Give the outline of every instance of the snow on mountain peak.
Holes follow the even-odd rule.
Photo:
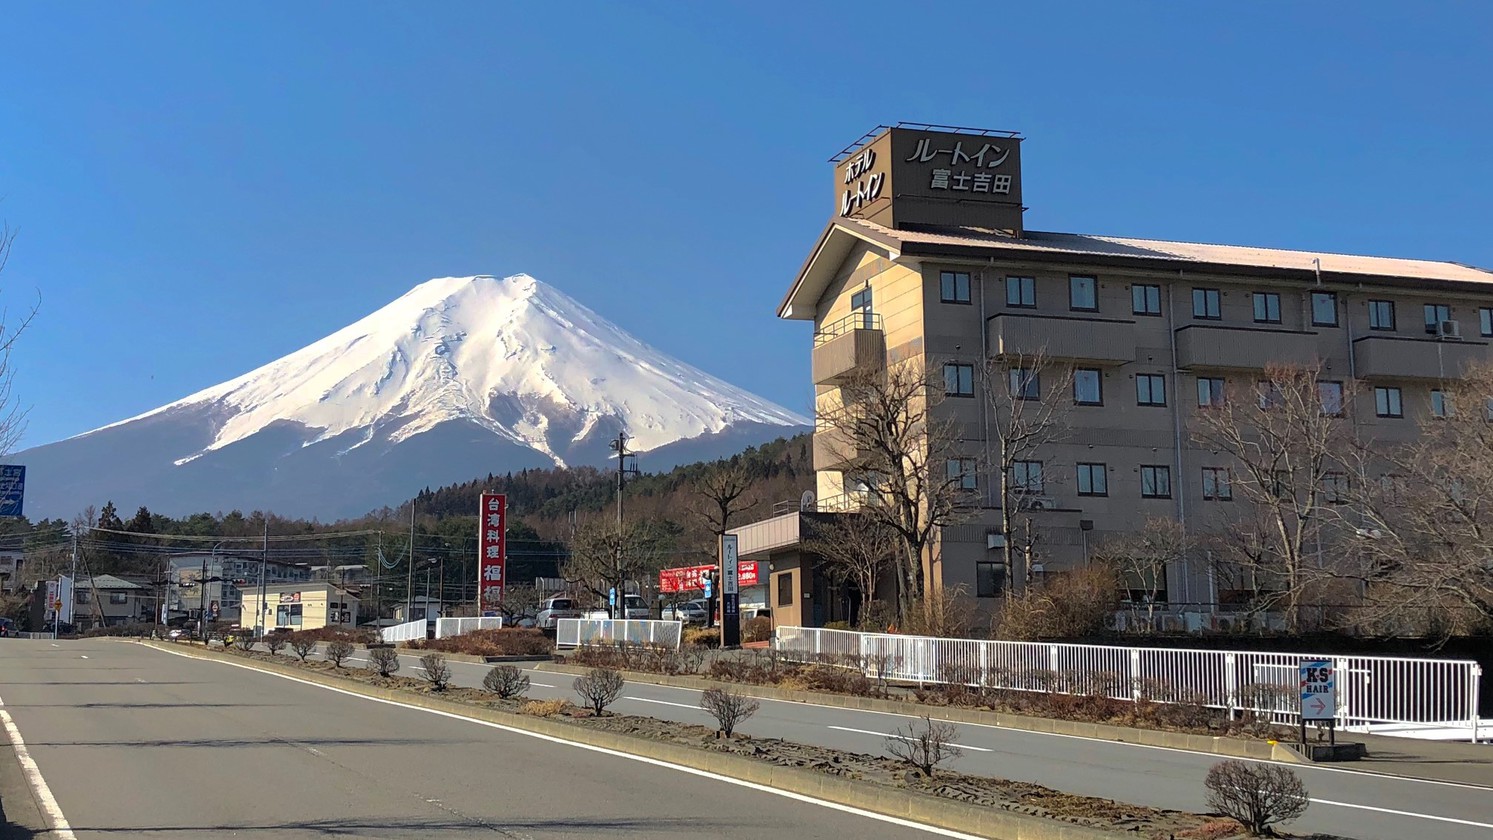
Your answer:
[[[605,418],[623,422],[639,452],[743,422],[787,426],[808,425],[808,420],[653,349],[572,298],[526,274],[436,278],[420,284],[376,312],[304,348],[249,373],[141,416],[210,405],[222,420],[209,447],[180,455],[179,464],[248,438],[276,422],[291,421],[316,431],[305,446],[349,434],[348,450],[381,436],[395,443],[452,420],[469,420],[508,440],[540,451],[563,464],[561,450],[589,434]]]

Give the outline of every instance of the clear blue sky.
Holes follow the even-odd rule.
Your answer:
[[[39,292],[42,312],[16,354],[18,395],[32,409],[25,446],[55,440],[150,409],[273,360],[357,319],[433,275],[528,272],[562,289],[656,346],[796,410],[809,409],[808,325],[775,320],[773,310],[833,206],[829,156],[877,123],[910,120],[1021,130],[1029,228],[1438,258],[1493,266],[1489,197],[1493,192],[1493,3],[849,3],[6,3],[0,66],[0,215],[20,232],[0,286],[12,316]]]

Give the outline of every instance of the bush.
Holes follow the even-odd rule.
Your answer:
[[[690,646],[720,647],[720,633],[719,628],[689,628],[683,631],[683,645]]]
[[[234,637],[236,644],[243,650],[247,652],[253,650],[256,645],[256,641],[251,631],[239,636]]]
[[[306,661],[317,643],[314,638],[303,636],[299,633],[294,633],[288,640],[288,644],[293,652],[302,662]]]
[[[928,778],[932,778],[938,765],[946,760],[962,756],[962,752],[954,743],[959,731],[951,724],[931,721],[930,717],[924,716],[917,722],[898,729],[885,737],[885,748],[893,757],[913,765]]]
[[[764,617],[755,617],[745,622],[742,632],[742,639],[746,642],[759,642],[770,641],[773,636],[773,625],[771,619]]]
[[[452,672],[443,653],[433,652],[421,657],[422,676],[430,685],[433,691],[444,691],[448,686],[452,677]]]
[[[1300,779],[1294,772],[1282,766],[1269,764],[1253,764],[1230,760],[1215,764],[1206,775],[1205,783],[1208,805],[1224,815],[1239,820],[1253,835],[1272,834],[1272,825],[1300,818],[1309,805],[1308,793]]]
[[[355,644],[371,644],[377,641],[378,632],[371,629],[362,629],[339,626],[326,626],[313,629],[296,631],[291,635],[310,639],[316,642],[329,642],[335,639],[342,639]]]
[[[401,665],[397,651],[391,648],[370,648],[368,657],[370,667],[377,672],[378,676],[386,678],[398,671]]]
[[[286,647],[288,640],[283,634],[275,633],[270,633],[264,636],[263,642],[267,650],[273,655],[279,655],[281,651]]]
[[[521,671],[517,666],[509,665],[498,665],[490,670],[483,680],[484,688],[496,694],[501,698],[509,699],[521,696],[530,688],[530,678]]]
[[[1102,634],[1109,626],[1113,612],[1118,606],[1119,576],[1111,564],[1096,561],[1091,565],[1054,575],[1008,599],[1002,608],[994,627],[996,637],[1009,640],[1030,641],[1058,638],[1082,638]]]
[[[353,655],[354,647],[352,643],[343,638],[336,638],[327,643],[325,655],[327,660],[332,662],[335,668],[342,668],[345,661]]]
[[[523,703],[519,708],[519,713],[528,715],[544,717],[567,714],[575,707],[570,701],[563,699],[552,699],[550,700],[530,700]]]
[[[592,668],[588,674],[577,678],[573,683],[573,689],[597,715],[603,714],[606,707],[620,698],[624,683],[620,673],[614,670],[605,668]]]
[[[756,700],[734,691],[717,688],[709,688],[702,693],[700,705],[702,709],[713,716],[718,722],[719,732],[729,739],[732,735],[735,728],[739,723],[749,718],[759,710],[760,705]]]
[[[415,640],[408,643],[408,648],[478,656],[540,656],[549,654],[553,649],[553,643],[542,631],[532,628],[504,628],[479,630],[444,639]]]

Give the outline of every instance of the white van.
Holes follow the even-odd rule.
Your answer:
[[[573,597],[562,595],[552,597],[543,602],[535,620],[536,626],[542,630],[556,630],[558,620],[562,618],[582,618],[582,612],[579,602]]]

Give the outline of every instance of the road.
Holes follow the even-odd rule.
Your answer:
[[[934,835],[907,826],[621,756],[576,747],[406,707],[364,699],[222,663],[203,661],[118,641],[0,641],[0,701],[13,719],[52,795],[78,838],[193,838],[219,836],[279,838],[479,838],[808,838],[876,840]]]
[[[1202,780],[1218,756],[1104,741],[961,724],[959,743],[966,754],[951,765],[961,771],[1033,782],[1070,792],[1171,809],[1207,811]],[[1286,827],[1292,831],[1332,833],[1361,840],[1461,840],[1493,837],[1493,788],[1391,777],[1336,768],[1291,765],[1303,778],[1313,802],[1304,818]],[[739,727],[743,733],[867,753],[882,754],[885,734],[909,723],[908,717],[763,699],[759,713]],[[631,682],[611,710],[714,726],[713,719],[698,708],[699,691]],[[536,698],[564,697],[575,701],[571,674],[529,669],[532,685],[529,695]],[[457,685],[477,687],[490,666],[451,661]],[[404,655],[401,676],[418,676],[418,656]],[[353,662],[367,664],[361,651]]]

